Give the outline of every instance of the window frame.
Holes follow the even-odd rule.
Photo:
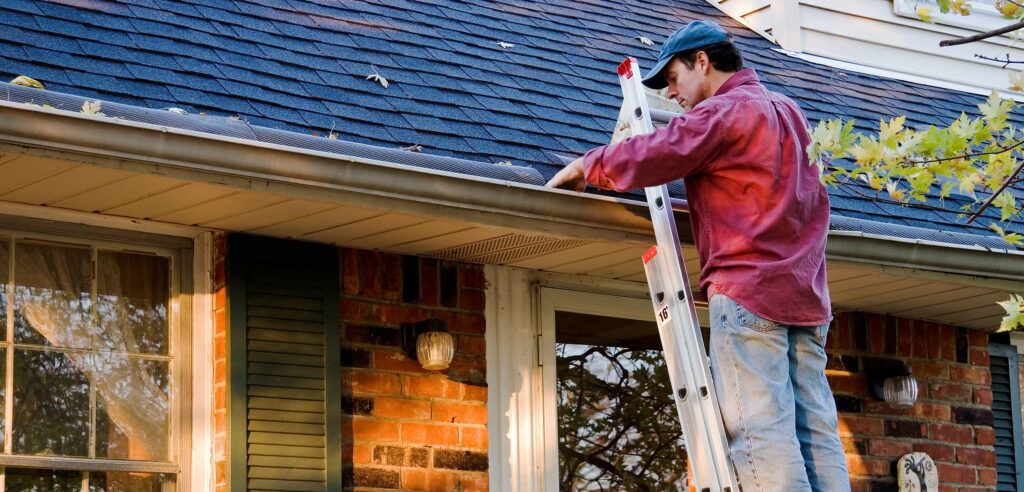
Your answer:
[[[1015,445],[1015,462],[1017,487],[1018,491],[1024,491],[1024,442],[1022,442],[1024,435],[1024,415],[1022,415],[1022,404],[1021,383],[1019,377],[1020,347],[998,343],[989,343],[989,354],[1007,358],[1009,365],[1009,382],[1011,393],[1011,411],[1014,407],[1017,411],[1012,413],[1013,417],[1012,426]]]
[[[13,252],[17,242],[88,248],[94,262],[98,251],[107,251],[154,255],[167,258],[170,283],[168,295],[168,349],[170,385],[169,401],[170,415],[168,426],[170,448],[167,462],[77,457],[17,455],[12,453],[11,425],[5,426],[5,443],[0,452],[0,492],[6,488],[5,468],[27,468],[56,470],[138,472],[175,475],[175,489],[181,491],[190,490],[192,459],[192,389],[193,385],[191,357],[192,333],[191,321],[193,317],[191,297],[181,294],[193,292],[192,240],[162,236],[153,234],[31,220],[19,218],[13,219],[0,215],[0,239],[6,242]],[[2,286],[8,293],[7,331],[9,339],[0,340],[0,346],[6,349],[8,370],[5,381],[0,381],[8,390],[3,401],[5,423],[13,419],[13,358],[15,346],[22,345],[13,341],[13,298],[15,258],[11,258],[9,277]],[[87,474],[83,473],[82,490],[87,490]],[[97,279],[91,280],[94,291]]]

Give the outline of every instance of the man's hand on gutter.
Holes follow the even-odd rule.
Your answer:
[[[569,164],[555,175],[551,180],[546,183],[547,187],[561,188],[581,192],[586,188],[587,184],[584,174],[583,159],[579,158]]]

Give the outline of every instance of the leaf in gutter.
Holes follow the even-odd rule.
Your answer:
[[[408,146],[399,148],[402,150],[417,153],[421,153],[423,148],[422,146],[418,144]]]
[[[505,42],[501,41],[503,42],[497,42],[497,43],[501,48],[506,49],[511,49],[516,47],[516,45],[511,43]]]
[[[373,69],[373,73],[367,76],[366,79],[367,80],[375,81],[385,88],[385,89],[389,87],[390,83],[386,78],[379,74],[379,73],[375,67],[371,65],[372,69]]]
[[[513,166],[512,162],[509,160],[504,160],[506,161],[501,161],[495,164],[495,165],[500,166]]]
[[[182,115],[187,114],[187,111],[183,109],[175,107],[169,107],[164,109],[167,111],[176,114]]]
[[[642,36],[638,35],[633,39],[638,39],[641,43],[647,46],[653,46],[654,42],[649,38]]]
[[[334,132],[330,132],[327,137],[329,139],[333,140],[337,140],[338,138],[338,134]]]
[[[20,75],[9,82],[12,84],[44,90],[46,89],[44,85],[40,82],[24,75]]]
[[[101,111],[102,103],[101,101],[85,101],[82,106],[81,112],[85,114],[105,116]]]

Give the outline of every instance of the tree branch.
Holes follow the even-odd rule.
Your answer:
[[[1016,23],[994,30],[970,36],[944,40],[939,43],[939,47],[945,47],[966,44],[1005,34],[1024,28],[1024,20],[1023,20]]]
[[[998,196],[1009,187],[1010,184],[1024,168],[1024,160],[1014,169],[1014,171],[995,192],[970,216],[967,222],[969,224],[979,217],[987,207],[991,205]]]
[[[1005,69],[1008,65],[1013,64],[1024,64],[1024,60],[1011,60],[1007,52],[1004,59],[977,54],[973,55],[977,58],[985,60],[1003,63],[1001,68]]]

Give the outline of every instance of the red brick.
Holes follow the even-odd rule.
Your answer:
[[[462,289],[460,294],[459,303],[459,307],[465,310],[481,312],[485,309],[485,293],[483,290],[469,289]]]
[[[454,382],[442,376],[404,376],[404,394],[408,396],[414,396],[434,398],[458,399],[460,392],[459,383]]]
[[[357,295],[359,291],[359,286],[360,282],[359,271],[358,250],[347,248],[343,248],[340,253],[340,258],[342,273],[342,277],[341,281],[342,287],[342,293],[345,295]]]
[[[370,303],[351,299],[341,299],[339,309],[339,315],[342,321],[362,321],[370,319],[370,315],[372,311]]]
[[[453,378],[475,383],[484,383],[486,380],[486,366],[485,362],[482,358],[476,359],[461,356],[457,354],[446,373]]]
[[[357,417],[346,417],[342,419],[342,435],[350,435],[354,441],[395,442],[399,441],[400,431],[400,424],[396,422],[379,420],[371,418]]]
[[[868,337],[869,348],[872,353],[879,354],[885,353],[885,337],[883,323],[884,321],[882,315],[870,314],[868,321]]]
[[[969,466],[941,463],[936,463],[938,474],[944,484],[948,484],[955,483],[972,485],[976,484],[976,473],[974,468]]]
[[[868,394],[866,377],[859,374],[839,373],[827,374],[829,385],[833,392],[839,394],[845,394],[857,396],[867,396]]]
[[[400,394],[401,388],[399,376],[395,374],[379,373],[381,372],[342,370],[342,387],[343,391],[347,388],[352,392],[359,393],[382,394]]]
[[[934,383],[929,386],[928,398],[934,400],[938,400],[956,402],[966,402],[970,401],[972,394],[972,387],[963,384],[953,383]]]
[[[431,417],[431,406],[429,401],[378,397],[374,401],[374,406],[373,415],[379,417],[426,420]]]
[[[381,253],[381,271],[382,299],[390,301],[400,301],[402,293],[402,256],[397,254],[387,253]]]
[[[896,318],[897,328],[897,355],[908,358],[913,356],[913,331],[912,320],[905,318]]]
[[[350,451],[352,463],[359,464],[367,464],[371,462],[372,458],[372,450],[373,446],[364,444],[354,443]]]
[[[949,379],[949,371],[950,363],[938,361],[936,362],[914,361],[911,365],[915,377],[918,379],[919,383],[923,380],[928,378],[943,379]]]
[[[869,455],[888,457],[898,457],[911,452],[912,448],[911,443],[903,441],[887,440],[873,440],[869,442]]]
[[[843,414],[839,418],[838,431],[840,435],[855,435],[882,436],[884,429],[884,423],[883,419],[874,417],[856,417]]]
[[[444,446],[454,446],[458,445],[458,430],[455,426],[439,424],[413,423],[401,423],[401,440],[403,444],[420,444]]]
[[[997,475],[996,470],[992,469],[977,469],[978,477],[977,481],[979,485],[993,486],[997,484]]]
[[[987,349],[989,343],[988,338],[988,334],[983,331],[979,330],[967,330],[969,342],[970,347],[979,347]]]
[[[463,353],[474,355],[486,355],[486,343],[484,337],[480,336],[466,335],[460,335],[458,338],[458,342],[457,351]]]
[[[929,339],[931,335],[927,323],[922,321],[917,321],[913,323],[913,353],[914,357],[923,358],[928,358]],[[916,372],[916,363],[915,365],[915,374]]]
[[[911,414],[911,408],[905,408],[895,407],[883,401],[872,399],[865,399],[862,404],[863,408],[863,413],[868,414],[875,414],[889,416],[906,416]]]
[[[950,361],[956,361],[956,328],[944,324],[941,331],[942,335],[941,339],[942,345],[941,355],[942,359]]]
[[[929,423],[929,438],[935,441],[941,442],[965,444],[973,443],[973,434],[971,426],[942,423]]]
[[[987,367],[983,368],[963,366],[952,366],[950,369],[950,379],[954,381],[987,386],[991,385],[990,377],[990,373]]]
[[[975,444],[985,446],[990,446],[995,444],[995,435],[994,430],[990,427],[979,427],[975,427]]]
[[[969,353],[969,364],[976,366],[988,367],[990,362],[988,350],[986,349],[972,348]]]
[[[386,304],[382,305],[378,305],[376,311],[374,320],[382,323],[396,326],[405,323],[413,323],[418,322],[428,317],[426,310],[415,306]]]
[[[426,490],[428,486],[427,470],[423,469],[409,468],[401,468],[401,486],[403,490]]]
[[[453,471],[437,471],[431,470],[427,472],[428,478],[428,492],[449,492],[457,490],[461,487],[458,483],[457,473]]]
[[[359,250],[360,294],[361,296],[376,299],[382,298],[381,260],[380,252],[369,250]]]
[[[973,402],[976,404],[982,405],[991,406],[993,399],[993,394],[991,389],[985,388],[975,388]]]
[[[460,430],[461,436],[460,445],[463,447],[478,449],[486,449],[488,444],[488,436],[487,429],[483,427],[461,427]]]
[[[489,486],[487,473],[477,473],[475,474],[461,474],[458,479],[461,489],[457,489],[463,492],[487,492]]]
[[[887,476],[891,475],[891,465],[892,461],[888,459],[878,459],[855,456],[847,456],[847,460],[848,470],[851,476],[859,475],[862,476]]]
[[[478,289],[486,289],[486,284],[485,277],[483,268],[478,265],[469,265],[463,264],[461,266],[460,277],[460,282],[463,287]]]
[[[473,314],[459,313],[456,317],[452,329],[453,331],[462,333],[481,334],[485,333],[486,325],[486,320],[482,314]]]
[[[978,448],[968,448],[962,447],[957,450],[957,462],[964,464],[971,465],[989,467],[995,467],[996,463],[996,456],[993,450]]]
[[[487,402],[488,388],[485,386],[470,385],[468,384],[463,386],[463,392],[464,390],[463,400],[466,401]]]
[[[951,418],[951,410],[949,405],[937,403],[923,402],[918,402],[911,408],[910,415],[924,419],[931,420],[949,421]]]
[[[485,405],[440,402],[434,401],[432,416],[433,420],[459,424],[487,424],[487,409]]]
[[[922,452],[926,453],[935,461],[949,461],[951,462],[955,460],[955,447],[947,445],[935,443],[915,443],[913,446],[913,452]]]
[[[418,361],[407,356],[404,352],[392,350],[374,351],[373,358],[373,368],[380,370],[410,372],[427,372]]]

